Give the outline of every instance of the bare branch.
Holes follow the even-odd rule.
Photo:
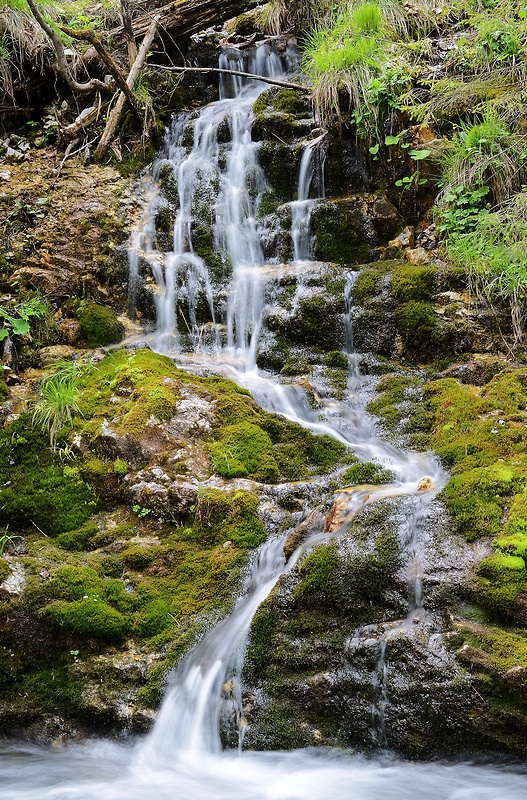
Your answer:
[[[156,64],[154,68],[169,71],[183,72],[214,73],[227,74],[247,78],[264,82],[273,85],[305,92],[310,90],[308,86],[291,82],[259,75],[223,68],[201,67],[189,67],[165,66]]]

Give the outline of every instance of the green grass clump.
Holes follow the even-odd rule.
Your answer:
[[[103,306],[91,301],[86,300],[81,302],[77,309],[77,316],[82,334],[84,335],[90,347],[95,347],[102,346],[118,342],[123,338],[124,332],[124,327],[118,320],[115,314],[110,308]]]
[[[216,489],[206,489],[199,492],[193,529],[198,542],[205,546],[214,546],[229,541],[241,548],[252,548],[262,543],[267,538],[267,533],[263,524],[258,515],[258,497],[249,491],[224,491]]]
[[[452,235],[448,240],[446,250],[449,257],[455,264],[468,265],[469,286],[474,294],[484,298],[493,306],[504,304],[509,305],[514,336],[517,343],[523,339],[525,322],[524,315],[524,308],[527,296],[527,196],[522,191],[500,206],[492,213],[482,213],[476,217],[471,230]]]

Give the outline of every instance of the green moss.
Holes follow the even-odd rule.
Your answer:
[[[155,226],[157,232],[165,233],[169,233],[173,230],[174,220],[174,215],[169,206],[166,205],[159,208],[155,216]]]
[[[272,443],[267,433],[257,426],[248,422],[242,422],[238,424],[225,426],[222,430],[221,438],[209,446],[209,450],[214,471],[225,478],[250,477],[263,482],[276,482],[279,477],[279,469],[274,457]]]
[[[370,299],[378,295],[382,278],[382,273],[377,269],[372,268],[361,270],[358,275],[353,286],[353,296],[354,300],[357,304],[361,304]]]
[[[0,583],[4,582],[11,572],[11,569],[9,564],[4,558],[0,557]]]
[[[441,494],[454,520],[457,530],[463,533],[470,542],[482,536],[495,536],[500,530],[503,511],[506,500],[524,487],[527,481],[527,472],[520,470],[513,470],[508,466],[495,465],[487,467],[476,468],[452,477],[448,482]]]
[[[375,484],[379,485],[392,482],[394,478],[393,472],[383,468],[379,465],[372,462],[365,462],[352,465],[343,475],[341,479],[343,485]]]
[[[283,323],[283,330],[287,337],[300,345],[318,347],[324,351],[332,351],[343,346],[344,342],[344,334],[343,321],[341,315],[344,311],[344,301],[342,296],[338,300],[325,294],[318,294],[300,301],[295,314]]]
[[[121,641],[129,632],[129,624],[125,617],[97,596],[89,596],[72,602],[56,601],[49,604],[43,611],[44,616],[51,624],[77,636],[87,636],[113,642]]]
[[[350,226],[345,214],[333,204],[320,204],[312,211],[311,223],[315,238],[314,247],[314,255],[317,260],[329,262],[334,262],[344,265],[351,265],[364,263],[369,260],[370,252],[368,246],[358,234]]]
[[[4,399],[8,397],[9,393],[9,389],[6,383],[3,379],[0,379],[0,399]]]
[[[92,522],[87,522],[82,526],[75,530],[62,533],[57,536],[56,541],[57,545],[62,548],[69,551],[78,551],[89,550],[92,539],[98,532],[98,527],[96,523]]]
[[[90,347],[96,347],[118,342],[121,340],[124,334],[124,327],[118,320],[115,314],[109,307],[102,306],[92,301],[87,300],[80,303],[77,310],[77,315],[81,332],[85,337]]]
[[[258,207],[258,216],[261,218],[275,213],[280,203],[280,198],[271,190],[266,190],[262,195]]]
[[[434,269],[430,267],[413,266],[410,265],[406,266],[398,266],[391,275],[388,287],[388,291],[391,297],[399,304],[411,301],[428,301],[431,295],[435,273]]]
[[[399,426],[402,419],[408,416],[408,410],[402,407],[402,404],[407,404],[409,400],[413,399],[414,391],[419,385],[418,380],[414,377],[389,374],[383,377],[377,385],[378,396],[369,403],[367,409],[371,413],[380,417],[388,428],[393,429]]]
[[[253,112],[255,116],[258,116],[266,111],[271,105],[273,97],[277,96],[279,89],[272,87],[262,92],[257,98],[253,104]]]
[[[205,546],[212,546],[229,541],[241,548],[252,548],[260,544],[266,539],[267,535],[265,528],[258,514],[258,497],[249,491],[224,491],[216,489],[208,489],[199,491],[193,530],[199,543]]]
[[[398,329],[406,349],[419,355],[423,355],[438,348],[441,344],[440,329],[431,305],[425,302],[411,300],[397,307],[395,313]]]
[[[508,631],[497,627],[477,625],[466,626],[462,624],[457,626],[468,643],[486,652],[489,657],[489,668],[499,675],[505,676],[507,672],[515,667],[524,667],[527,662],[527,640],[523,632]]]
[[[173,622],[173,616],[170,611],[168,604],[164,600],[158,599],[154,599],[145,605],[135,622],[134,633],[139,636],[145,638],[149,638],[163,632],[172,626]]]
[[[335,350],[328,353],[324,356],[322,361],[323,365],[332,368],[342,370],[348,370],[348,359],[347,355],[343,352],[339,350]]]
[[[296,90],[284,88],[275,93],[272,97],[271,104],[275,110],[291,114],[298,114],[307,111],[305,98],[301,93]]]
[[[310,372],[311,366],[308,361],[300,356],[289,356],[279,373],[283,375],[288,376],[302,375]]]
[[[274,616],[266,603],[259,607],[254,616],[251,625],[247,648],[247,657],[251,663],[252,670],[257,674],[263,671],[268,661],[272,643],[276,628],[276,621]]]
[[[161,168],[159,175],[159,182],[164,196],[171,204],[176,210],[179,205],[179,195],[177,182],[172,165],[169,163],[165,163]]]
[[[29,415],[23,414],[14,423],[0,430],[0,479],[3,486],[0,502],[0,525],[9,525],[9,529],[14,531],[37,527],[49,535],[54,535],[77,528],[83,524],[95,510],[97,503],[94,493],[75,471],[63,465],[58,454],[50,451],[47,436],[32,427]]]
[[[192,231],[192,240],[195,251],[204,261],[213,277],[217,281],[225,281],[232,272],[232,267],[226,251],[220,251],[216,248],[213,235],[212,228],[204,224],[197,224]]]
[[[127,462],[122,459],[116,459],[113,463],[113,472],[120,477],[124,477],[128,473],[129,469]]]
[[[333,542],[318,547],[310,553],[300,567],[301,581],[295,588],[294,594],[296,598],[315,593],[324,595],[329,600],[333,601],[336,583],[334,578],[339,568],[338,550]]]
[[[495,553],[481,561],[470,583],[470,587],[477,602],[496,617],[506,618],[514,608],[517,598],[525,588],[526,578],[526,569],[525,562],[522,557],[499,553]]]

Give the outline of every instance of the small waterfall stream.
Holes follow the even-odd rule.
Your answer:
[[[413,624],[422,611],[420,537],[430,502],[446,479],[432,454],[404,452],[379,439],[374,420],[365,412],[370,380],[361,376],[352,342],[351,297],[355,274],[349,271],[346,282],[348,385],[344,400],[321,397],[317,413],[310,406],[301,386],[283,383],[256,368],[256,355],[263,322],[265,269],[261,242],[263,222],[258,219],[258,206],[267,185],[251,135],[252,104],[262,89],[234,76],[223,81],[220,100],[205,107],[193,121],[193,144],[189,151],[183,146],[190,119],[181,116],[174,123],[164,152],[147,184],[142,224],[132,239],[130,257],[132,290],[139,284],[139,255],[148,262],[156,283],[157,328],[150,341],[153,348],[176,358],[188,368],[220,372],[247,388],[264,408],[279,413],[317,433],[326,433],[350,447],[361,460],[379,462],[394,472],[394,482],[388,486],[351,488],[342,495],[346,508],[341,522],[330,535],[342,535],[362,506],[387,496],[406,495],[411,509],[400,536],[407,567],[410,604],[409,616],[379,635],[377,670],[372,682],[377,692],[374,717],[380,745],[385,743],[384,718],[389,696],[386,645],[394,631]],[[128,745],[99,741],[48,752],[32,746],[9,746],[0,753],[0,800],[270,800],[388,800],[399,796],[409,800],[519,800],[525,796],[526,776],[486,766],[405,763],[391,759],[368,760],[356,755],[326,749],[273,753],[243,752],[243,718],[240,679],[246,637],[254,613],[284,572],[292,568],[305,551],[328,538],[321,531],[310,538],[285,563],[282,537],[270,538],[254,556],[242,594],[230,615],[201,639],[176,669],[152,733],[144,741]],[[233,270],[222,320],[217,314],[215,292],[206,262],[192,248],[192,229],[196,212],[210,215],[216,248],[226,253]],[[153,220],[161,202],[154,181],[164,163],[177,177],[179,199],[171,252],[158,251]],[[292,204],[295,263],[309,259],[309,216],[313,201],[308,199],[316,140],[304,149],[300,172],[299,199]],[[247,56],[231,49],[220,56],[224,65],[266,75],[281,74],[289,64],[264,45]],[[240,748],[222,751],[219,729],[222,716],[234,715],[240,728]],[[196,304],[199,292],[206,297],[215,334],[202,349]],[[177,306],[186,303],[188,331],[177,331]],[[218,129],[227,122],[230,133],[228,146],[219,146]],[[181,342],[189,333],[187,353]],[[431,485],[420,483],[426,475]]]

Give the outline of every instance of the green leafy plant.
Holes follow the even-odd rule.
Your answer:
[[[0,316],[3,321],[0,325],[0,342],[11,335],[25,335],[29,333],[30,329],[30,320],[32,317],[37,318],[43,318],[47,312],[47,307],[44,301],[38,298],[31,298],[33,299],[19,305],[11,315],[6,309],[0,307]]]
[[[446,244],[447,255],[455,263],[468,267],[470,287],[474,294],[484,297],[489,303],[506,302],[510,308],[513,331],[516,343],[524,339],[525,309],[527,302],[527,193],[520,193],[492,213],[481,214],[476,218],[471,231],[451,235]]]
[[[41,394],[40,399],[34,410],[32,419],[33,423],[40,426],[49,436],[52,449],[55,451],[57,446],[57,437],[60,431],[67,425],[71,426],[73,419],[73,415],[80,412],[78,401],[79,397],[78,381],[89,367],[89,362],[62,360],[55,365],[53,373],[44,378],[41,384]]]
[[[2,532],[0,532],[0,556],[2,556],[5,551],[6,547],[14,543],[14,541],[21,538],[20,536],[8,534],[8,530],[9,526],[7,524]]]

